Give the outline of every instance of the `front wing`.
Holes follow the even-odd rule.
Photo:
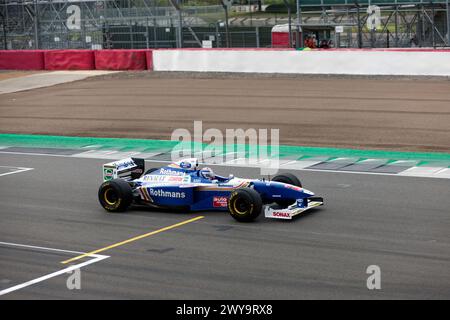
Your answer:
[[[324,204],[323,198],[319,197],[304,198],[307,202],[305,206],[299,207],[296,203],[286,208],[278,208],[270,206],[265,206],[264,213],[266,218],[270,218],[290,220],[294,217],[312,208],[320,206]]]

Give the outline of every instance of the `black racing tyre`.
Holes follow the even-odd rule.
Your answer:
[[[100,187],[98,193],[99,202],[106,211],[111,212],[122,212],[126,210],[131,204],[133,200],[132,189],[130,185],[125,181],[121,179],[114,179],[109,181],[104,182]]]
[[[284,173],[276,176],[271,180],[273,181],[290,184],[295,186],[302,187],[301,181],[294,175],[290,173]],[[277,200],[276,203],[281,206],[283,207],[287,207],[292,204],[297,200],[293,199],[283,199],[281,200]]]
[[[233,192],[230,196],[228,200],[228,208],[231,216],[236,220],[240,222],[249,222],[254,220],[260,215],[262,208],[263,203],[261,197],[259,193],[253,189],[249,188],[242,188]]]
[[[302,187],[301,181],[293,174],[289,173],[284,173],[276,176],[271,180],[273,181],[285,183],[286,183],[300,187]]]

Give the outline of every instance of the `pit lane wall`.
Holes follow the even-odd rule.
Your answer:
[[[335,74],[358,75],[397,75],[420,76],[450,76],[450,50],[316,50],[306,51],[284,50],[220,50],[211,49],[207,50],[154,50],[153,55],[154,71],[161,71],[221,72],[270,73],[301,74]]]

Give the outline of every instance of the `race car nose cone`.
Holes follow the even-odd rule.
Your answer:
[[[308,190],[303,188],[302,191],[304,193],[311,196],[314,196],[314,193]]]

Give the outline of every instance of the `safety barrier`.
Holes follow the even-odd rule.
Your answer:
[[[45,66],[44,61],[44,51],[36,50],[0,50],[0,69],[7,70],[44,70]]]
[[[0,50],[0,70],[153,70],[153,65],[152,50],[143,49],[145,50]]]
[[[147,70],[152,71],[154,69],[153,64],[153,50],[146,50],[146,62]]]
[[[45,66],[45,70],[91,70],[95,69],[94,50],[49,50],[44,52]]]
[[[96,69],[101,70],[144,70],[148,69],[147,64],[147,52],[143,50],[96,50],[95,53],[95,65]]]
[[[376,50],[312,50],[308,51],[282,50],[221,50],[217,49],[201,50],[178,50],[153,50],[154,71],[225,72],[274,73],[309,74],[333,74],[366,75],[450,76],[450,50],[440,50],[436,51],[424,50],[401,50],[396,51]]]
[[[320,74],[379,75],[450,76],[450,50],[413,49],[369,50],[323,50],[297,51],[290,49],[244,49],[164,49],[152,50],[148,49],[140,50],[58,50],[0,51],[0,69],[45,70],[143,70],[168,71],[273,73]]]

